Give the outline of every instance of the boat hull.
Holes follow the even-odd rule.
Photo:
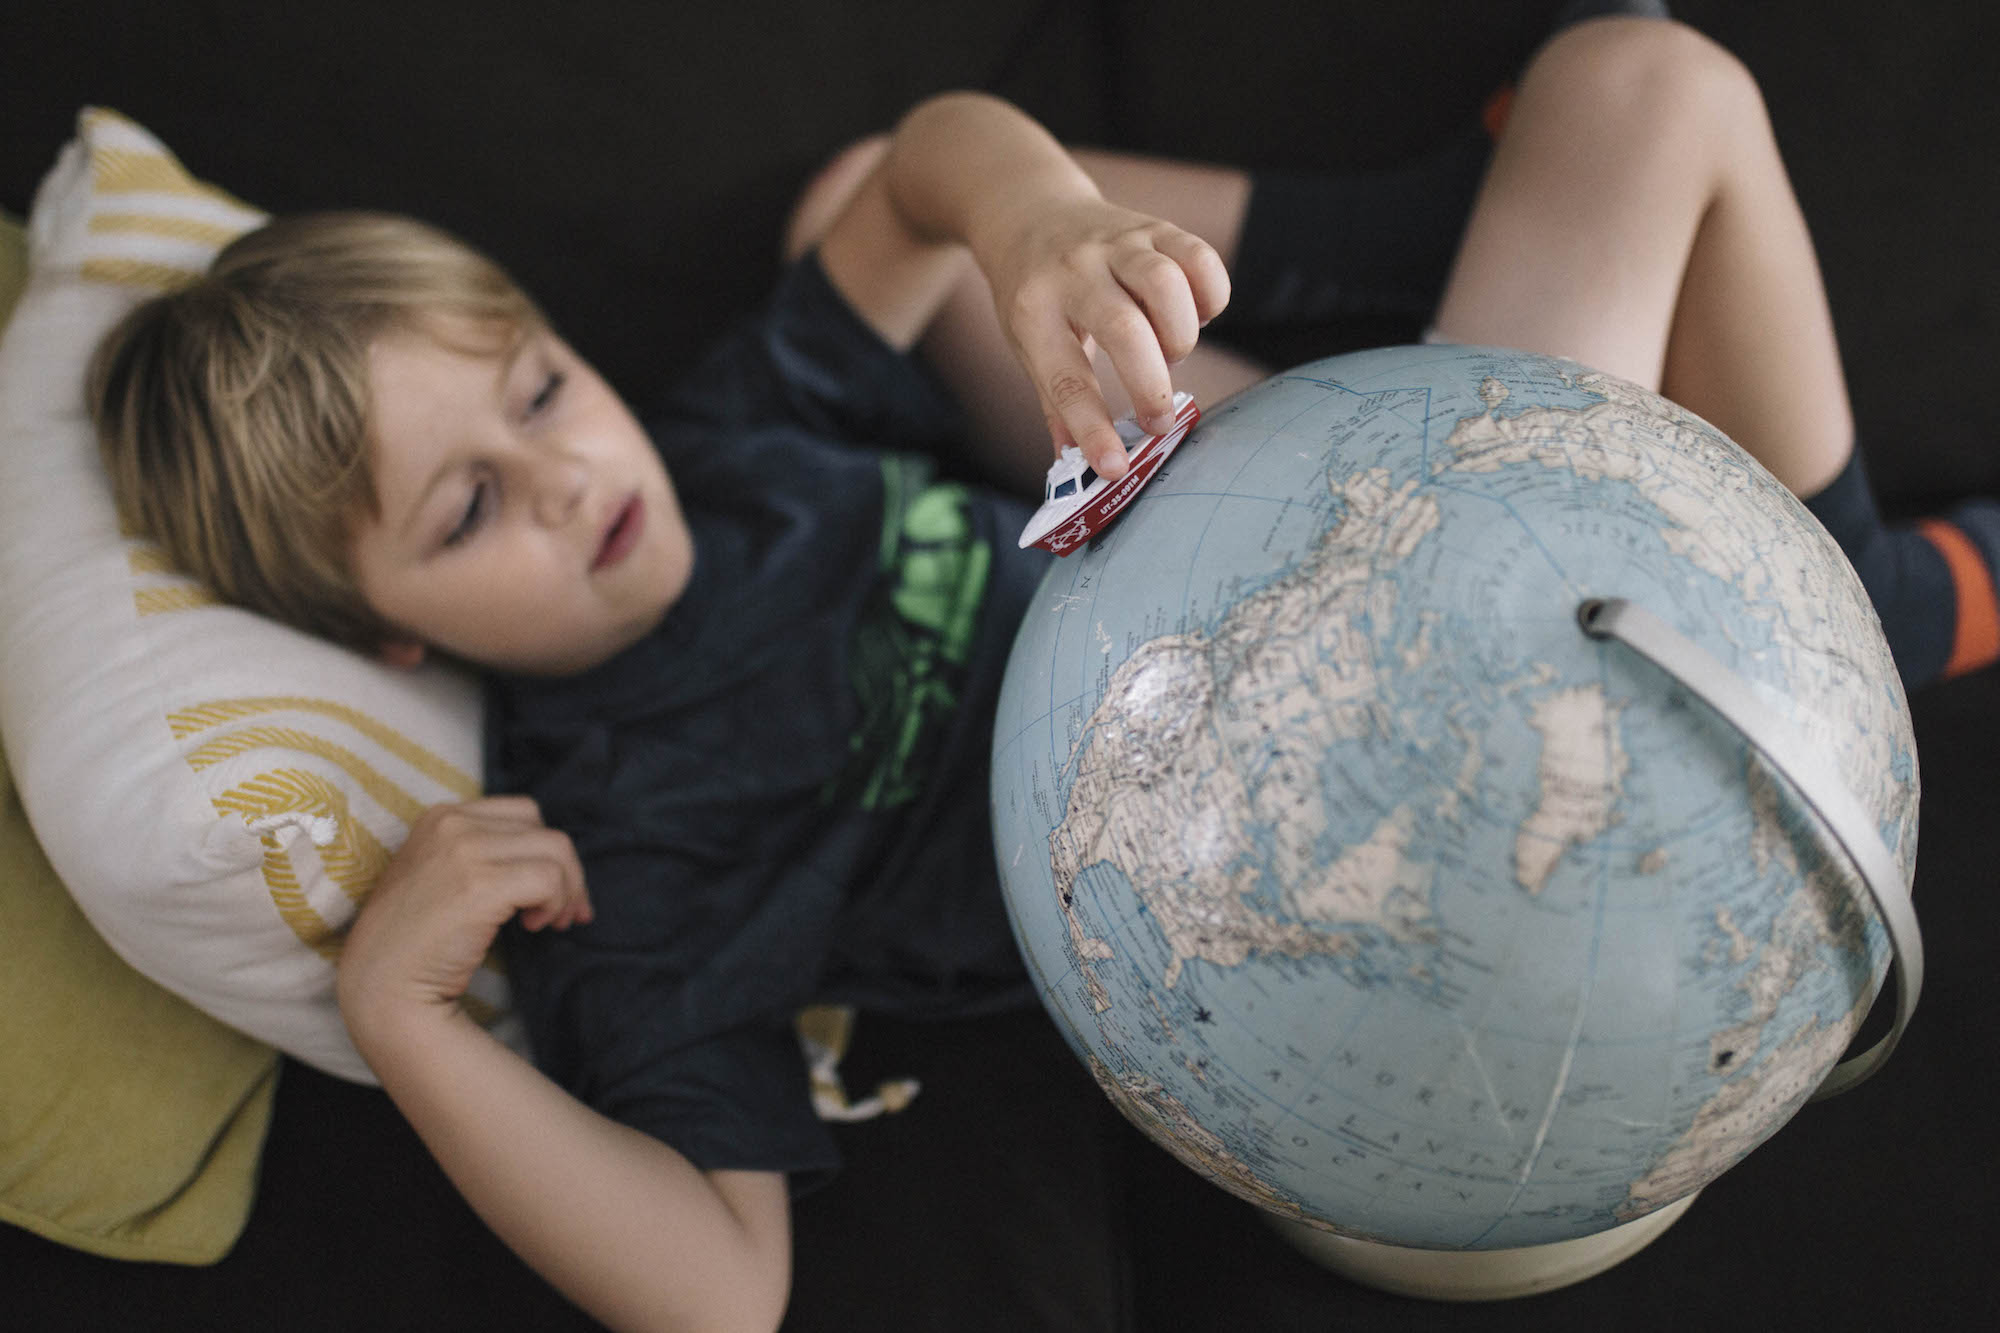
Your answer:
[[[1083,496],[1070,511],[1051,513],[1049,504],[1037,511],[1022,536],[1021,546],[1042,549],[1062,557],[1077,549],[1106,528],[1168,460],[1199,418],[1200,408],[1190,401],[1177,416],[1172,430],[1147,439],[1130,455],[1127,475]]]

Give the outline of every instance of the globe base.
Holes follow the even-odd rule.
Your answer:
[[[1596,1234],[1548,1244],[1487,1251],[1442,1251],[1404,1247],[1343,1236],[1268,1213],[1264,1218],[1287,1241],[1311,1259],[1347,1279],[1394,1294],[1438,1301],[1489,1301],[1515,1298],[1559,1289],[1604,1272],[1644,1248],[1681,1217],[1698,1195],[1692,1194],[1642,1217]]]

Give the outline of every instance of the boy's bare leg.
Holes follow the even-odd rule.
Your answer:
[[[1854,446],[1854,423],[1817,261],[1754,82],[1734,59],[1691,30],[1655,20],[1607,19],[1579,24],[1553,39],[1527,70],[1435,321],[1443,337],[1561,354],[1654,387],[1723,429],[1804,500],[1852,563],[1875,606],[1906,687],[1975,670],[2000,660],[2000,503],[1975,498],[1913,526],[1882,521]]]
[[[967,412],[973,465],[1005,487],[1023,494],[1038,494],[1053,451],[1040,405],[1002,331],[985,278],[968,261],[964,277],[920,344],[920,350]],[[1248,175],[1229,169],[1080,149],[1074,154],[1109,200],[1172,222],[1210,242],[1227,265],[1233,261],[1250,187]],[[886,142],[873,138],[855,145],[834,159],[806,189],[786,231],[785,255],[792,258],[810,246],[877,162]],[[1192,393],[1205,407],[1264,377],[1266,369],[1226,349],[1204,343],[1173,369],[1175,388]],[[1113,415],[1129,413],[1130,405],[1107,359],[1099,352],[1093,362]]]
[[[1436,319],[1437,332],[1450,339],[1564,355],[1662,391],[1730,434],[1797,494],[1814,495],[1839,473],[1853,448],[1853,421],[1817,262],[1753,79],[1732,57],[1689,28],[1653,20],[1605,19],[1579,24],[1554,37],[1525,73]]]

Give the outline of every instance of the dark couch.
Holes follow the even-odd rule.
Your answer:
[[[0,203],[20,213],[83,101],[117,107],[156,130],[196,171],[273,210],[354,204],[408,210],[463,232],[511,266],[585,352],[635,398],[762,290],[786,203],[816,162],[932,90],[973,85],[1011,96],[1071,140],[1268,165],[1388,163],[1458,127],[1531,48],[1555,3],[1045,0],[523,4],[404,0],[285,5],[226,0],[147,5],[31,0],[11,8],[0,68]],[[1845,1099],[1812,1108],[1705,1194],[1664,1238],[1611,1273],[1559,1293],[1486,1308],[1418,1304],[1348,1285],[1291,1254],[1252,1215],[1121,1126],[1036,1013],[944,1028],[864,1022],[854,1069],[918,1073],[928,1089],[909,1114],[846,1132],[851,1170],[799,1208],[794,1328],[961,1328],[915,1314],[935,1289],[973,1290],[997,1328],[1037,1328],[1035,1290],[1061,1277],[1010,1261],[1008,1239],[1041,1207],[1100,1208],[1124,1230],[1124,1270],[1146,1330],[1447,1328],[1954,1327],[1992,1309],[1993,1018],[1986,957],[2000,922],[1990,852],[2000,672],[1930,690],[1915,702],[1925,790],[1917,894],[1929,946],[1929,983],[1910,1038],[1885,1076]],[[2000,261],[1995,252],[1996,10],[1956,0],[1890,5],[1852,0],[1686,0],[1675,11],[1738,52],[1761,79],[1821,250],[1872,472],[1892,508],[2000,486]],[[257,1205],[238,1248],[210,1269],[117,1265],[0,1228],[0,1326],[24,1329],[498,1329],[588,1326],[483,1231],[379,1093],[285,1067]],[[1278,359],[1412,334],[1409,328],[1347,326],[1276,338],[1255,349]]]

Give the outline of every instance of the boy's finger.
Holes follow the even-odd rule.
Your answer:
[[[594,911],[589,898],[587,881],[580,860],[573,843],[566,834],[556,833],[560,840],[551,850],[561,876],[564,896],[561,925],[565,928],[579,921],[586,922],[594,919]]]
[[[1172,416],[1172,388],[1167,358],[1150,314],[1121,291],[1117,301],[1100,307],[1090,329],[1115,370],[1132,403],[1136,418],[1147,430],[1164,431],[1170,427]]]
[[[1114,481],[1124,475],[1126,468],[1125,449],[1117,434],[1085,351],[1076,333],[1058,318],[1029,330],[1020,337],[1020,348],[1046,415],[1053,422],[1059,422],[1096,472]]]
[[[431,807],[427,812],[434,823],[457,826],[461,830],[478,830],[545,827],[538,804],[531,796],[522,795],[481,796],[468,801]]]
[[[568,905],[563,877],[555,867],[545,862],[523,860],[496,867],[489,883],[497,905],[503,909],[503,915],[518,915],[523,928],[536,932],[552,924],[563,925]]]
[[[1195,347],[1201,323],[1189,279],[1179,263],[1159,250],[1149,248],[1124,251],[1114,256],[1111,263],[1113,276],[1145,313],[1163,358],[1170,364],[1184,359]],[[1171,413],[1170,402],[1160,410]]]
[[[1076,445],[1066,425],[1058,414],[1044,400],[1042,405],[1046,424],[1051,438],[1053,454],[1059,457],[1064,449]]]
[[[482,796],[464,803],[464,809],[472,812],[506,818],[527,818],[540,823],[540,813],[538,803],[531,796],[520,794]]]
[[[574,845],[566,834],[546,827],[518,828],[489,830],[478,852],[485,861],[494,865],[543,865],[560,878],[565,892],[573,896],[582,893],[582,869]]]
[[[1199,323],[1204,325],[1222,313],[1230,299],[1231,285],[1227,270],[1218,252],[1206,242],[1189,233],[1176,229],[1161,236],[1156,242],[1158,249],[1179,265],[1187,280]]]
[[[1056,418],[1095,471],[1110,480],[1121,479],[1127,468],[1125,447],[1112,424],[1108,408],[1085,363],[1084,373],[1065,372],[1050,382],[1049,392]]]
[[[566,927],[578,920],[590,920],[594,915],[589,900],[585,875],[573,842],[566,834],[556,830],[546,830],[532,842],[533,854],[548,860],[558,874],[563,903],[560,913],[562,925]]]
[[[512,911],[521,913],[523,924],[535,929],[550,925],[565,929],[578,922],[593,919],[581,869],[567,838],[558,835],[561,845],[544,844],[527,855],[520,856],[494,866],[495,889]]]
[[[589,896],[588,885],[579,857],[569,839],[565,837],[561,854],[567,901],[565,927],[580,921],[587,923],[594,919],[594,910]]]

